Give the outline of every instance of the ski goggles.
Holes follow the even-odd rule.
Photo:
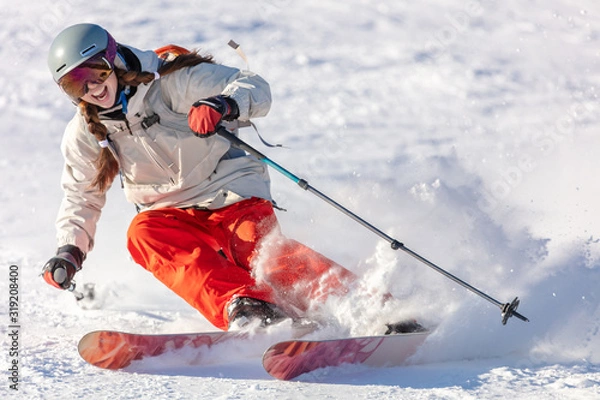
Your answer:
[[[88,84],[100,84],[105,82],[114,70],[114,66],[109,62],[104,53],[99,53],[72,70],[58,80],[58,84],[65,93],[74,100],[81,99],[88,91]]]

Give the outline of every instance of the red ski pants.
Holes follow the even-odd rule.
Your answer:
[[[216,327],[226,330],[228,325],[227,306],[234,297],[250,297],[277,304],[289,313],[306,311],[312,300],[322,300],[331,293],[342,294],[347,291],[347,285],[356,279],[354,274],[300,243],[285,237],[281,234],[271,203],[265,200],[253,198],[216,210],[166,208],[141,212],[133,220],[128,231],[128,248],[134,260],[205,316]],[[268,248],[259,256],[261,241],[269,234]],[[253,268],[261,269],[256,273],[262,278],[257,281],[253,273]],[[259,268],[251,262],[259,258]]]

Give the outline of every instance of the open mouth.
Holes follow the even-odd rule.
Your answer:
[[[91,94],[92,97],[96,100],[100,102],[104,101],[107,98],[108,94],[108,88],[105,86],[103,86],[103,88],[101,92],[97,94]]]

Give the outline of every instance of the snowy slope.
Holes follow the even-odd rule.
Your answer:
[[[600,6],[592,0],[519,2],[434,0],[426,2],[347,0],[343,2],[274,0],[104,2],[31,0],[1,7],[0,119],[4,149],[0,164],[0,286],[4,304],[0,309],[0,338],[4,374],[0,398],[177,398],[236,399],[367,398],[387,399],[511,398],[592,399],[600,397],[600,228],[598,162],[600,111]],[[405,305],[397,314],[414,316],[438,328],[407,367],[383,369],[350,366],[313,372],[292,383],[275,381],[262,371],[256,348],[215,349],[210,358],[222,361],[188,368],[172,368],[169,358],[143,373],[106,372],[87,365],[77,356],[76,342],[87,331],[103,328],[148,332],[175,332],[213,329],[202,317],[130,261],[125,246],[125,231],[134,213],[117,186],[111,190],[97,238],[97,244],[77,278],[79,283],[94,282],[104,296],[94,309],[79,308],[72,295],[51,289],[38,277],[42,265],[55,251],[53,222],[60,200],[60,137],[74,109],[52,82],[44,61],[50,41],[64,26],[85,21],[107,26],[118,41],[147,49],[175,43],[212,53],[221,62],[244,68],[244,63],[226,44],[232,37],[243,46],[251,68],[270,81],[275,102],[268,117],[256,121],[263,135],[288,149],[264,149],[250,130],[243,133],[245,139],[320,189],[421,254],[504,303],[518,296],[529,324],[514,319],[501,326],[499,309],[401,253],[394,252],[376,236],[273,172],[273,193],[287,212],[278,214],[285,232],[363,275],[365,285],[393,292]],[[329,305],[343,332],[368,333],[368,324],[348,321],[348,315],[376,324],[386,322],[375,306],[353,300]],[[18,358],[11,356],[10,265],[18,265]],[[19,392],[9,389],[12,361],[19,361]]]

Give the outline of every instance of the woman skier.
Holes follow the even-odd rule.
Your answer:
[[[126,197],[139,210],[127,231],[127,247],[133,259],[197,310],[216,327],[224,330],[238,328],[252,321],[264,326],[286,319],[303,317],[314,300],[322,301],[332,294],[343,295],[356,278],[354,274],[300,243],[282,235],[273,208],[266,165],[232,146],[215,132],[222,125],[235,132],[238,122],[267,115],[271,102],[269,85],[258,75],[215,63],[211,57],[192,52],[169,57],[117,43],[105,29],[95,24],[77,24],[62,31],[54,40],[49,51],[48,64],[54,80],[78,107],[77,112],[66,128],[61,146],[65,162],[61,182],[64,194],[56,222],[58,251],[43,268],[44,280],[56,288],[69,289],[87,254],[93,249],[96,226],[106,199],[105,194],[118,175]]]

